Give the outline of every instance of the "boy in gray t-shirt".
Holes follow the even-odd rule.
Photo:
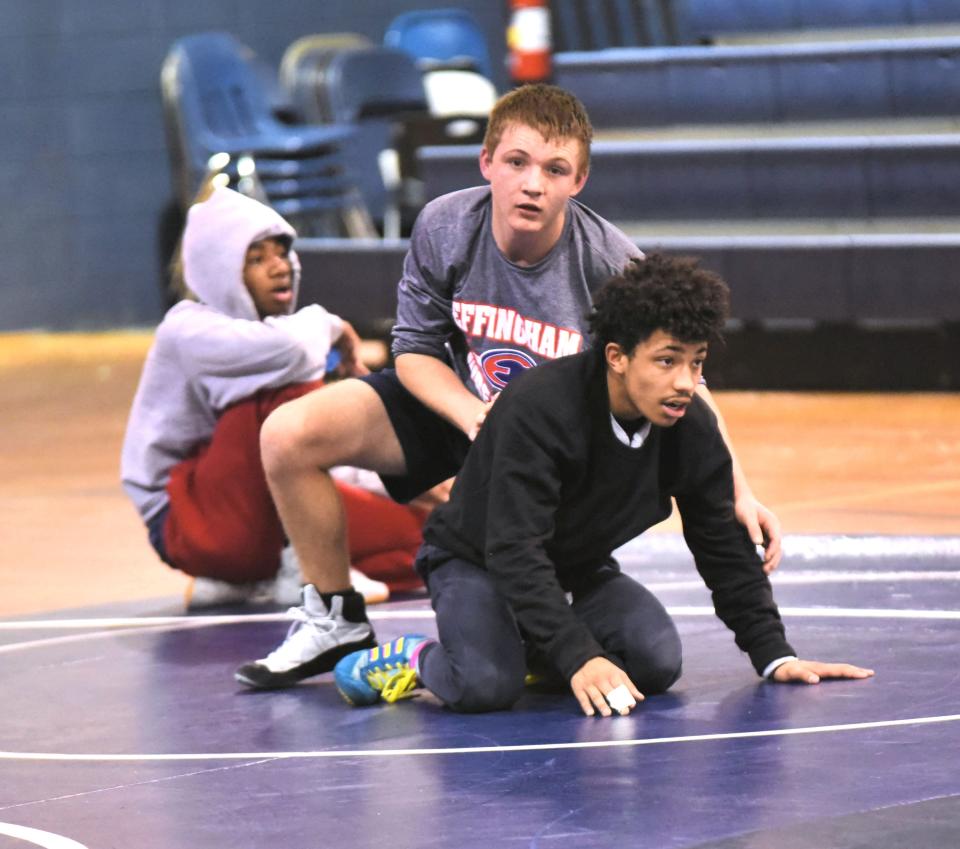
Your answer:
[[[376,470],[395,499],[408,500],[432,489],[443,500],[443,482],[455,475],[499,390],[519,371],[585,348],[591,294],[641,252],[621,232],[575,200],[587,180],[592,127],[580,101],[556,86],[536,85],[519,88],[499,99],[492,112],[478,165],[489,186],[465,190],[436,199],[423,210],[415,226],[400,285],[393,347],[396,369],[337,384],[284,406],[266,421],[261,436],[262,457],[271,491],[306,578],[300,627],[292,630],[276,650],[236,671],[237,681],[254,688],[282,687],[330,670],[343,655],[376,644],[361,597],[350,588],[343,511],[327,469],[343,464]],[[766,542],[766,569],[773,570],[779,559],[780,532],[776,517],[756,502],[735,462],[738,514],[757,543]]]

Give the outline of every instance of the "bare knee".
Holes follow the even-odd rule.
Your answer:
[[[278,408],[269,415],[261,428],[260,435],[261,460],[268,479],[278,479],[298,470],[304,465],[307,454],[308,443],[315,443],[322,433],[308,433],[304,425],[303,417],[292,402]]]
[[[403,456],[385,409],[375,391],[361,381],[348,380],[310,393],[281,406],[268,416],[261,429],[260,442],[262,462],[268,478],[272,481],[306,471],[326,470],[339,465],[352,465],[377,471],[396,474],[404,472]]]

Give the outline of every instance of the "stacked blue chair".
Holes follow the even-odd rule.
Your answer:
[[[373,46],[369,38],[357,33],[347,32],[310,34],[297,39],[285,51],[281,60],[279,72],[279,84],[302,123],[326,123],[332,110],[326,99],[325,74],[332,59],[343,50]]]
[[[401,51],[384,47],[371,46],[342,50],[333,57],[326,69],[325,84],[332,119],[339,122],[355,123],[370,119],[388,118],[407,113],[427,113],[428,105],[422,75],[407,55]]]
[[[492,66],[485,36],[474,19],[465,11],[456,9],[404,12],[391,22],[384,35],[384,46],[406,52],[415,62],[423,74],[431,113],[439,118],[463,118],[477,122],[473,130],[482,129],[498,94],[492,80]]]
[[[367,206],[375,223],[385,235],[399,235],[398,207],[402,186],[395,153],[400,124],[412,116],[429,116],[423,77],[408,55],[400,51],[362,43],[327,46],[325,38],[304,42],[298,50],[295,43],[284,57],[281,79],[288,87],[289,96],[306,121],[351,126],[355,136],[349,152]]]
[[[355,139],[355,131],[347,126],[288,126],[273,115],[269,79],[251,51],[228,33],[210,32],[183,37],[174,43],[164,62],[161,79],[168,138],[179,201],[186,208],[207,175],[212,156],[225,153],[231,163],[223,170],[238,187],[256,186],[270,205],[294,222],[306,235],[370,235],[369,219],[344,154]]]
[[[357,135],[350,152],[362,177],[361,188],[372,217],[386,235],[395,236],[408,229],[423,203],[421,182],[416,171],[416,148],[425,145],[478,142],[482,136],[486,121],[468,120],[468,132],[463,132],[460,116],[435,116],[431,114],[424,76],[407,53],[392,48],[361,44],[334,49],[300,49],[288,60],[285,56],[282,78],[289,87],[289,97],[307,120],[349,125],[356,129]]]
[[[405,12],[399,15],[388,25],[384,38],[384,45],[401,50],[412,56],[422,70],[449,68],[473,70],[488,78],[493,78],[491,61],[485,35],[474,18],[466,11],[459,9],[435,9]]]
[[[422,75],[409,56],[401,51],[383,46],[343,50],[331,60],[325,74],[324,85],[331,121],[355,124],[359,129],[358,146],[363,157],[378,167],[369,168],[365,194],[376,219],[380,221],[385,235],[399,235],[410,222],[403,220],[416,212],[416,194],[409,182],[410,174],[399,160],[399,149],[406,124],[429,119],[429,109]],[[387,193],[378,200],[371,193],[381,185]]]

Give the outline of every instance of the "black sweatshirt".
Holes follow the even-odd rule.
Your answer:
[[[629,448],[612,431],[604,358],[599,350],[589,350],[526,371],[512,381],[493,406],[454,484],[449,502],[435,509],[424,528],[424,541],[486,568],[511,606],[524,637],[544,653],[567,679],[603,650],[566,601],[565,591],[589,585],[592,573],[611,560],[611,552],[671,514],[670,496],[676,497],[686,541],[712,597],[717,615],[734,632],[737,645],[747,653],[759,674],[773,659],[796,654],[788,642],[759,556],[734,514],[731,460],[711,409],[696,397],[683,418],[670,428],[653,427],[641,448]]]

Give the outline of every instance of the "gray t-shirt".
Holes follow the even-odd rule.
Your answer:
[[[551,251],[535,266],[519,266],[509,261],[497,247],[491,230],[491,190],[486,186],[457,191],[433,200],[422,211],[415,225],[398,290],[397,322],[393,330],[393,354],[423,353],[446,360],[473,393],[485,402],[498,393],[518,372],[549,360],[583,350],[589,343],[587,318],[592,304],[592,294],[607,280],[620,273],[631,258],[644,256],[620,230],[572,198],[568,203],[563,232]]]

